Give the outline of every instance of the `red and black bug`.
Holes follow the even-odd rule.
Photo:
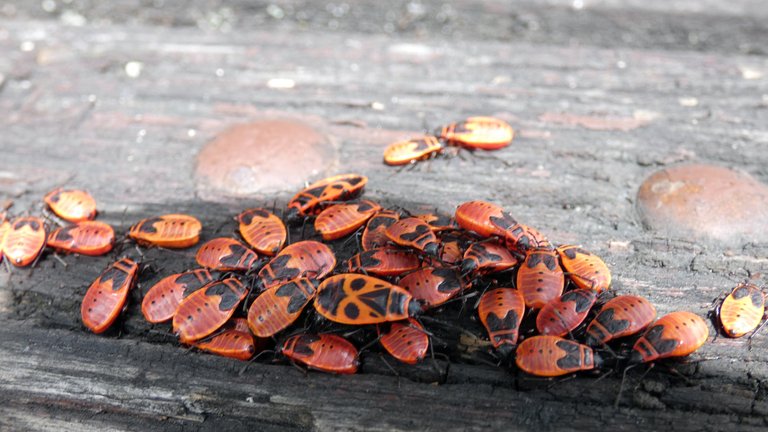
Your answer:
[[[466,202],[458,206],[455,212],[455,220],[460,227],[464,229],[475,233],[482,237],[487,237],[494,236],[505,237],[505,228],[517,224],[516,220],[499,206],[488,202],[478,200]]]
[[[518,290],[511,288],[497,288],[484,293],[480,300],[478,307],[478,314],[489,335],[490,340],[493,346],[505,353],[510,351],[516,346],[520,328],[525,309],[524,299]]]
[[[467,243],[465,236],[455,232],[444,232],[440,234],[440,247],[439,245],[440,254],[439,261],[448,265],[452,265],[462,262]]]
[[[287,237],[287,231],[285,226],[281,219],[268,210],[261,208],[253,208],[241,212],[236,218],[239,225],[239,231],[244,240],[257,252],[264,255],[273,256],[283,247]]]
[[[248,324],[251,330],[256,336],[264,338],[271,337],[291,325],[299,316],[309,302],[315,297],[317,281],[306,278],[297,278],[283,283],[264,292],[252,303],[248,312]]]
[[[168,276],[162,279],[150,288],[144,297],[142,303],[142,312],[146,320],[151,323],[159,323],[169,320],[174,316],[180,302],[194,292],[214,282],[219,276],[217,272],[212,273],[205,269],[197,269]]]
[[[656,319],[656,308],[644,297],[629,295],[622,295],[607,301],[598,314],[592,321],[587,328],[586,344],[590,346],[597,346],[618,338],[633,335],[643,330]]]
[[[408,364],[416,364],[425,358],[429,345],[429,337],[425,332],[423,326],[414,319],[410,318],[406,321],[391,323],[389,330],[381,335],[380,342],[382,346],[388,353],[401,362]]]
[[[111,251],[113,247],[115,239],[114,231],[112,227],[105,223],[97,221],[84,221],[70,226],[58,228],[48,235],[47,246],[57,250],[72,253],[91,256],[98,256],[103,255]]]
[[[423,221],[429,225],[433,232],[440,232],[450,230],[454,230],[458,228],[458,225],[454,219],[450,216],[444,214],[430,213],[423,214],[419,214],[412,216]]]
[[[490,241],[484,241],[471,244],[464,253],[461,269],[463,275],[467,275],[471,273],[482,275],[495,273],[511,269],[518,264],[518,260],[502,245],[496,242]]]
[[[758,287],[752,284],[742,283],[737,286],[723,301],[720,306],[718,316],[726,335],[730,337],[738,338],[755,329],[763,318],[765,309],[765,300],[764,295]]]
[[[388,244],[389,240],[385,233],[387,228],[399,220],[400,216],[397,212],[390,210],[382,210],[375,214],[368,222],[361,238],[361,245],[363,250],[366,251],[384,246]]]
[[[384,163],[395,166],[400,165],[404,165],[433,157],[441,152],[444,146],[435,136],[427,136],[420,138],[415,138],[390,144],[384,151]]]
[[[178,335],[182,343],[191,343],[209,335],[216,331],[231,318],[239,304],[245,296],[247,291],[242,282],[235,278],[229,278],[208,285],[203,289],[195,291],[181,301],[173,318],[173,332]]]
[[[353,272],[369,273],[380,276],[396,276],[420,268],[421,262],[418,256],[411,252],[397,249],[390,247],[383,247],[362,252],[350,258],[348,262],[348,271]]]
[[[517,287],[522,294],[525,300],[526,306],[533,309],[539,309],[548,303],[559,297],[563,292],[565,281],[563,272],[558,262],[558,257],[555,251],[549,250],[536,250],[529,253],[526,257],[524,263],[520,266],[517,276]]]
[[[94,333],[98,334],[107,330],[114,322],[124,308],[129,291],[135,284],[138,272],[138,264],[129,258],[123,258],[109,266],[89,287],[83,299],[81,306],[81,317],[84,325]]]
[[[200,266],[212,269],[226,271],[247,271],[253,269],[259,258],[257,254],[242,243],[234,239],[228,238],[216,238],[207,242],[201,246],[196,255],[196,261]]]
[[[250,359],[256,351],[256,346],[254,338],[249,331],[247,321],[243,318],[235,318],[225,327],[224,331],[209,338],[199,341],[193,345],[197,348],[218,355],[245,361]]]
[[[346,236],[352,233],[362,226],[377,212],[382,208],[375,202],[368,200],[362,200],[359,202],[338,204],[328,207],[321,212],[315,220],[315,230],[321,234],[324,240],[328,241],[338,239]]]
[[[300,277],[308,276],[320,280],[332,271],[336,265],[336,259],[332,250],[325,244],[314,241],[302,241],[290,245],[286,247],[259,271],[259,276],[263,290],[268,289],[290,280]]]
[[[58,188],[48,193],[44,198],[45,202],[58,217],[71,222],[79,222],[94,219],[97,211],[95,199],[87,192],[82,190],[66,189]]]
[[[423,267],[399,279],[398,285],[408,291],[414,298],[422,303],[422,308],[425,310],[439,306],[457,295],[462,289],[462,284],[459,276],[454,269],[448,268]]]
[[[648,328],[644,334],[635,342],[630,359],[631,364],[650,362],[657,359],[686,356],[692,353],[702,346],[708,337],[708,328],[704,320],[697,315],[686,311],[678,311],[665,315]]]
[[[584,321],[597,298],[596,292],[590,290],[577,289],[568,292],[543,306],[539,312],[536,321],[536,326],[539,333],[543,335],[561,336],[565,336],[575,329]]]
[[[185,248],[196,244],[199,240],[199,236],[202,226],[199,220],[191,216],[182,214],[169,214],[161,216],[144,219],[135,224],[130,228],[129,236],[140,244],[151,245],[167,248]]]
[[[359,365],[358,352],[354,345],[342,337],[331,334],[301,334],[293,336],[285,341],[281,350],[286,357],[292,360],[303,364],[312,369],[330,373],[343,374],[355,374]]]
[[[344,174],[323,179],[313,183],[295,195],[288,204],[288,209],[286,217],[289,222],[297,222],[302,217],[314,214],[321,209],[317,208],[323,203],[331,201],[345,200],[353,198],[360,193],[368,181],[368,177],[356,174]]]
[[[31,216],[17,218],[13,221],[5,235],[3,243],[3,253],[10,263],[18,267],[24,267],[32,264],[42,251],[46,242],[46,233],[44,223],[40,218]]]
[[[563,267],[568,273],[569,278],[580,288],[593,290],[599,293],[609,289],[611,282],[611,274],[608,268],[602,259],[579,246],[569,245],[561,245],[557,250]]]
[[[588,346],[554,336],[534,336],[521,342],[516,351],[516,363],[518,368],[531,375],[546,377],[560,376],[580,371],[586,371],[602,367],[602,358]]]
[[[495,222],[499,228],[506,227],[504,230],[504,236],[506,247],[511,251],[524,256],[529,252],[535,250],[553,250],[552,245],[544,235],[537,230],[529,226],[517,223],[510,225],[506,225],[507,221],[497,221]]]
[[[320,283],[314,304],[316,311],[329,320],[343,324],[358,325],[375,324],[402,320],[420,313],[420,306],[407,291],[400,287],[370,276],[349,273],[332,276]]]
[[[438,128],[435,134],[448,143],[452,145],[458,145],[469,149],[496,150],[504,147],[510,144],[514,137],[514,131],[509,124],[497,118],[484,116],[474,116],[459,122],[455,122]]]
[[[385,233],[390,240],[398,245],[416,249],[432,256],[437,256],[439,249],[439,244],[436,236],[428,224],[419,219],[414,217],[401,219],[386,229]]]

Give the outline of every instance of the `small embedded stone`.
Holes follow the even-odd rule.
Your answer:
[[[201,149],[197,156],[196,177],[198,192],[208,198],[214,198],[218,195],[235,196],[246,196],[261,193],[269,193],[291,191],[301,187],[304,181],[326,171],[335,160],[335,150],[327,138],[314,128],[307,124],[296,120],[282,119],[272,119],[237,125],[225,131]]]
[[[647,178],[640,186],[637,197],[637,209],[645,228],[678,238],[688,236],[701,240],[715,240],[724,244],[735,245],[751,242],[768,242],[768,186],[743,173],[721,167],[697,164],[680,166],[658,171]]]

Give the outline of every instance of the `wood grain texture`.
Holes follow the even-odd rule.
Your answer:
[[[768,85],[766,11],[756,1],[716,2],[584,2],[586,8],[575,12],[570,1],[512,3],[461,1],[448,8],[433,0],[416,5],[399,1],[389,16],[380,2],[363,1],[344,11],[323,3],[279,2],[284,18],[265,2],[192,2],[183,6],[148,7],[144,2],[127,0],[109,4],[75,1],[48,14],[35,2],[12,2],[0,11],[0,155],[0,201],[15,200],[14,211],[32,210],[54,186],[87,187],[99,204],[99,219],[114,226],[118,237],[141,218],[172,212],[195,214],[203,223],[202,241],[236,232],[233,216],[251,206],[281,207],[291,196],[265,193],[242,201],[210,195],[199,201],[194,156],[208,142],[234,125],[264,118],[296,118],[328,137],[336,158],[327,171],[304,174],[308,181],[329,174],[357,171],[370,177],[365,196],[386,206],[397,205],[413,210],[451,212],[459,202],[482,198],[503,206],[522,222],[540,229],[554,242],[580,244],[603,258],[614,276],[614,291],[648,297],[661,315],[684,308],[705,317],[714,299],[748,275],[767,271],[768,244],[750,242],[737,247],[692,241],[684,236],[661,237],[642,228],[635,210],[636,187],[654,170],[683,161],[711,163],[741,170],[768,183]],[[103,337],[87,334],[79,321],[79,305],[87,287],[117,254],[94,258],[67,256],[68,268],[45,256],[36,269],[0,273],[0,429],[47,430],[415,430],[574,430],[587,429],[764,430],[768,423],[768,337],[759,333],[751,342],[720,337],[704,345],[689,364],[675,366],[685,379],[658,367],[638,383],[641,371],[630,375],[618,409],[612,408],[621,381],[614,375],[599,381],[583,376],[557,384],[466,361],[463,342],[444,334],[452,364],[444,385],[428,363],[415,367],[396,367],[401,376],[394,377],[375,352],[364,355],[360,376],[303,375],[286,364],[254,363],[240,376],[243,363],[180,349],[166,327],[150,327],[140,314],[141,295],[159,278],[194,266],[194,249],[172,252],[148,249],[147,260],[162,258],[163,272],[143,275],[120,322]],[[434,160],[400,171],[380,162],[386,145],[469,115],[495,115],[511,123],[518,133],[510,148]],[[125,73],[130,61],[142,64],[138,77]],[[274,79],[293,80],[294,88],[279,88]]]

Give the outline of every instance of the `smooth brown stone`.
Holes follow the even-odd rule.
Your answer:
[[[644,225],[649,229],[677,237],[691,236],[695,239],[713,239],[726,244],[742,244],[746,242],[768,242],[768,187],[745,174],[717,166],[701,165],[685,165],[658,171],[647,178],[639,188],[637,199],[637,208]]]
[[[335,159],[335,152],[332,145],[324,135],[306,123],[289,119],[270,119],[235,126],[225,131],[201,149],[197,157],[196,176],[198,192],[207,198],[215,198],[216,193],[228,196],[246,196],[263,193],[292,191],[301,187],[306,180],[326,171]]]

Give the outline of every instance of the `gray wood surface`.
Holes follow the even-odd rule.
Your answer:
[[[41,195],[59,183],[88,187],[98,200],[102,218],[124,232],[134,220],[161,212],[186,211],[204,220],[204,239],[232,231],[231,216],[247,206],[285,202],[297,184],[265,190],[251,197],[204,193],[194,176],[197,152],[218,134],[236,124],[268,118],[291,118],[307,123],[327,136],[336,160],[305,176],[310,181],[326,173],[358,171],[371,177],[366,196],[409,208],[419,205],[449,211],[466,199],[491,199],[559,242],[580,243],[603,256],[613,271],[616,292],[646,295],[662,314],[683,308],[705,316],[715,299],[745,277],[766,272],[768,244],[727,245],[660,236],[642,229],[635,210],[635,193],[642,180],[657,169],[683,162],[711,163],[740,170],[768,183],[768,77],[766,7],[760,2],[619,2],[585,0],[580,10],[570,2],[519,2],[395,3],[388,14],[377,1],[352,4],[213,2],[155,5],[150,2],[60,3],[49,13],[36,2],[11,2],[0,9],[0,201],[14,200],[13,212],[39,212]],[[192,266],[193,252],[146,251],[162,272],[144,278],[117,330],[104,337],[86,333],[79,322],[79,303],[88,285],[112,258],[65,257],[66,269],[49,255],[34,269],[0,273],[0,430],[411,430],[415,429],[632,430],[765,430],[768,422],[768,337],[762,332],[751,341],[716,338],[674,371],[658,366],[640,381],[641,370],[631,372],[618,408],[613,408],[621,377],[580,376],[564,382],[537,380],[454,355],[446,382],[439,386],[429,363],[394,377],[376,352],[364,354],[362,374],[350,377],[302,374],[287,364],[252,363],[244,372],[242,363],[178,348],[164,327],[150,328],[138,310],[141,295],[159,276]],[[471,114],[492,114],[508,120],[519,132],[513,145],[501,151],[434,160],[400,172],[381,164],[381,151],[389,142]],[[270,88],[273,77],[294,80],[292,89]],[[141,75],[131,78],[125,71],[127,62],[141,62]]]

